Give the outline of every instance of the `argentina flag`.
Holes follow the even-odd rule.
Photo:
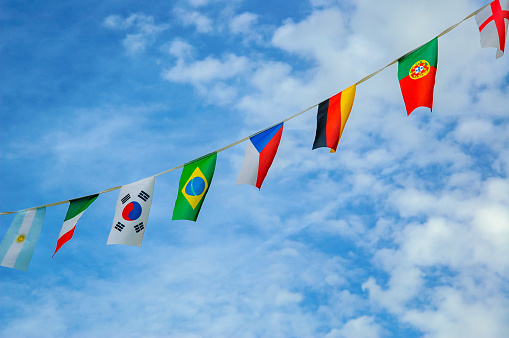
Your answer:
[[[45,216],[46,207],[17,212],[15,217],[11,225],[0,244],[0,265],[24,271],[27,271],[30,262],[40,233]]]

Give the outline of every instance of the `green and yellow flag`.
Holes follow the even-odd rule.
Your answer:
[[[438,40],[435,38],[415,51],[410,54],[405,56],[399,60],[398,67],[398,77],[408,116],[415,108],[423,106],[432,109],[434,87],[437,69],[438,51]]]
[[[213,153],[213,154],[188,164],[184,166],[180,180],[178,194],[173,212],[172,220],[185,220],[196,221],[204,199],[210,186],[215,169],[217,153]]]

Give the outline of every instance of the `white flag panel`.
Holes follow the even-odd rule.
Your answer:
[[[137,246],[141,246],[144,233],[147,223],[151,205],[155,179],[154,176],[143,180],[126,185],[122,187],[117,201],[114,220],[108,239],[107,244],[119,244]]]

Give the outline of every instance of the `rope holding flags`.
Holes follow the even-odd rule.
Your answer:
[[[184,166],[208,156],[214,153],[219,153],[241,143],[282,123],[286,122],[295,118],[318,106],[319,102],[285,119],[266,128],[241,139],[233,143],[192,160],[154,175],[156,177],[171,172]],[[353,85],[358,85],[368,80],[387,68],[397,63],[401,59],[423,46],[423,45],[420,46],[402,56],[383,67],[359,80]],[[473,12],[459,22],[451,26],[435,37],[438,38],[450,32],[451,31],[463,22],[477,14],[490,5],[491,4],[487,4]],[[44,207],[49,207],[69,203],[71,200],[66,200],[35,207],[29,208],[16,211],[0,212],[0,215],[6,215],[28,210]],[[115,187],[109,188],[97,193],[98,195],[120,189],[123,186],[117,186]],[[495,0],[494,2],[498,2],[500,0]],[[509,0],[501,0],[506,2]]]
[[[127,185],[112,187],[92,195],[48,204],[18,211],[0,212],[0,216],[16,213],[16,217],[0,244],[0,255],[1,265],[26,271],[43,222],[46,208],[53,206],[69,203],[69,208],[56,246],[55,253],[68,241],[72,238],[77,221],[88,207],[101,194],[120,189],[114,219],[107,244],[119,244],[141,246],[148,219],[156,177],[183,167],[172,219],[196,221],[201,207],[210,186],[214,172],[218,153],[249,140],[242,168],[236,184],[250,184],[260,189],[264,179],[276,155],[283,130],[284,123],[318,106],[317,129],[313,148],[328,147],[335,153],[352,108],[356,90],[356,86],[368,80],[390,66],[398,63],[398,76],[408,116],[417,107],[425,106],[432,109],[433,95],[438,56],[438,38],[446,34],[471,17],[475,16],[479,28],[482,47],[497,47],[496,58],[501,57],[504,53],[509,17],[509,0],[496,0],[473,12],[462,20],[448,28],[434,38],[363,78],[341,92],[325,100],[291,116],[273,125],[219,149],[145,179]]]

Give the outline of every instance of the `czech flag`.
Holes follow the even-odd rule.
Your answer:
[[[283,123],[282,123],[250,138],[246,150],[243,164],[239,175],[236,184],[249,184],[255,186],[260,189],[262,184],[273,161],[280,143],[283,129]]]

